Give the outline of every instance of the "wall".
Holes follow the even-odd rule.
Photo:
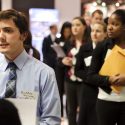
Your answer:
[[[4,10],[12,8],[12,0],[1,0],[1,2],[0,0],[1,4],[0,7],[1,5],[1,10]]]
[[[29,13],[28,15],[29,11],[29,8],[48,8],[52,9],[55,8],[59,10],[60,14],[60,23],[59,25],[63,23],[65,21],[70,21],[76,16],[80,16],[81,10],[80,12],[81,8],[81,0],[2,0],[0,1],[1,4],[1,1],[2,1],[6,4],[3,5],[8,5],[7,4],[9,5],[7,6],[4,6],[4,9],[9,6],[13,6],[11,7],[13,8],[26,13],[28,17]],[[12,1],[12,5],[11,4],[9,1]]]
[[[18,10],[21,11],[25,12],[27,15],[29,11],[29,8],[52,8],[50,9],[54,8],[54,0],[13,0],[12,6],[13,8]]]
[[[60,25],[65,21],[71,21],[74,17],[79,16],[80,16],[81,10],[81,0],[55,0],[55,8],[59,10],[60,12]]]

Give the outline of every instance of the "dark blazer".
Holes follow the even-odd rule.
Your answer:
[[[92,42],[89,42],[85,44],[86,45],[81,46],[79,53],[77,56],[77,61],[75,69],[75,72],[76,76],[77,76],[83,80],[83,87],[82,92],[83,90],[82,95],[82,96],[85,100],[85,98],[90,99],[88,98],[95,100],[95,97],[96,99],[98,93],[98,89],[97,87],[92,85],[93,84],[86,83],[87,71],[88,73],[89,66],[86,66],[84,59],[86,59],[88,57],[92,56],[93,48]]]
[[[73,83],[81,84],[81,82],[75,81],[73,81],[70,79],[68,73],[69,75],[68,71],[69,73],[69,69],[72,67],[68,66],[67,66],[62,63],[62,59],[59,59],[58,61],[58,65],[60,65],[60,67],[65,68],[65,80],[69,83],[75,84]],[[68,55],[70,58],[70,53],[71,49],[75,47],[75,44],[71,41],[66,41],[65,45],[64,45],[63,49],[67,57]]]
[[[110,94],[111,90],[109,80],[108,81],[109,76],[105,76],[99,75],[99,72],[104,62],[105,57],[108,49],[112,49],[116,42],[110,39],[108,39],[98,44],[96,48],[93,52],[92,58],[91,65],[88,72],[88,76],[86,82],[91,83],[93,85],[98,86],[104,90],[106,92]]]
[[[50,35],[46,37],[45,37],[43,41],[42,49],[43,57],[43,62],[45,63],[54,69],[55,69],[57,61],[57,56],[56,52],[52,49],[51,45],[53,44],[53,40],[52,42],[51,37]],[[54,42],[58,43],[58,39],[56,38]]]
[[[58,63],[60,59],[61,60],[63,59],[59,57],[58,56],[57,61],[56,70],[55,70],[57,82],[59,89],[60,94],[63,95],[64,91],[64,86],[65,72],[65,67],[61,65]],[[65,45],[67,43],[64,41],[59,41],[59,43],[62,42],[65,44],[62,46],[61,45],[62,50]]]

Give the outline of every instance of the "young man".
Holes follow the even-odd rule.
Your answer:
[[[57,25],[56,24],[52,24],[50,27],[50,34],[46,37],[44,38],[42,47],[43,57],[43,62],[47,64],[47,65],[51,67],[55,70],[56,69],[57,61],[57,54],[56,53],[51,46],[52,45],[57,44],[59,41],[57,37],[56,36],[58,29],[57,30]]]
[[[88,30],[88,36],[90,37],[92,26],[96,23],[104,22],[103,21],[103,12],[100,10],[99,9],[95,10],[91,15],[90,24],[87,28]]]
[[[103,12],[102,11],[97,9],[98,10],[96,10],[92,13],[91,20],[91,25],[95,24],[96,23],[104,21],[103,20]]]
[[[28,23],[26,17],[22,13],[12,9],[8,10],[2,11],[0,13],[0,53],[2,53],[0,57],[0,98],[5,98],[14,97],[18,98],[21,94],[23,92],[34,92],[38,93],[37,114],[38,119],[39,117],[39,125],[60,125],[60,102],[58,90],[57,86],[54,72],[51,68],[34,58],[28,55],[25,50],[23,46],[23,42],[25,41],[29,29],[28,27]],[[15,69],[17,70],[12,70],[12,68],[10,69],[8,65],[11,62],[13,62],[16,68]],[[8,78],[10,72],[12,73],[10,77]],[[8,83],[8,79],[11,81],[9,82]]]

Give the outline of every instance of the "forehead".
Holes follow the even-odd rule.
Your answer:
[[[71,28],[67,27],[64,29],[64,33],[66,31],[71,31]]]
[[[103,25],[99,24],[98,25],[97,23],[93,25],[92,28],[93,29],[101,29],[99,28],[103,29]]]
[[[93,18],[103,18],[103,15],[98,13],[95,13],[93,16]]]
[[[109,17],[108,22],[114,21],[112,22],[117,22],[122,23],[122,22],[119,17],[115,14],[113,14]]]
[[[72,22],[72,24],[82,24],[82,22],[78,19],[74,19]]]
[[[103,25],[99,24],[96,24],[92,26],[92,30],[95,31],[106,32],[106,30]]]
[[[0,28],[9,27],[14,27],[15,29],[16,26],[12,19],[3,19],[5,20],[0,20]]]

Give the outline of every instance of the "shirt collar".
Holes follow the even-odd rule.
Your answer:
[[[25,49],[13,62],[15,63],[19,70],[21,70],[25,64],[25,63],[29,57],[30,56],[26,53]],[[3,54],[0,54],[0,62],[1,62],[0,66],[0,70],[5,71],[8,65],[9,61],[10,60],[7,60]]]
[[[55,42],[56,36],[52,34],[50,34],[52,42]]]
[[[5,71],[8,65],[9,61],[5,58],[3,54],[0,54],[0,63],[1,61],[0,66],[0,70]]]
[[[22,69],[25,64],[25,63],[29,57],[30,56],[26,53],[25,49],[14,61],[14,62],[20,70]]]
[[[96,47],[96,46],[95,42],[92,42],[93,49],[97,48]]]

